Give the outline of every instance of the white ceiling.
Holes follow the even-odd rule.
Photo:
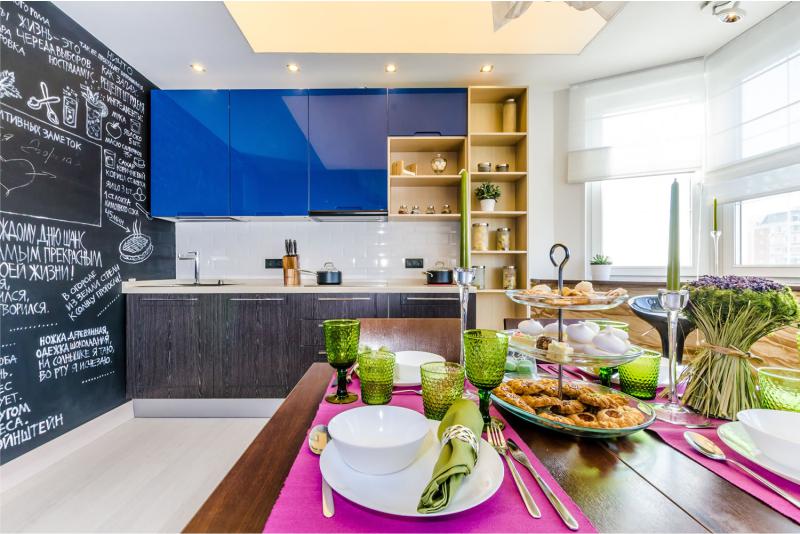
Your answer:
[[[561,88],[573,83],[686,59],[707,55],[787,3],[785,2],[740,2],[748,15],[738,24],[724,24],[699,9],[701,2],[682,1],[662,2],[629,2],[579,55],[329,54],[257,54],[253,52],[222,2],[203,2],[57,1],[56,5],[161,88],[221,88],[462,86],[472,84],[528,84],[551,88]],[[194,61],[207,66],[207,72],[198,75],[188,67]],[[490,75],[477,72],[482,63],[492,63],[496,67]],[[384,65],[389,62],[397,63],[398,71],[392,74],[384,73]],[[297,62],[302,70],[295,74],[288,73],[285,64]]]

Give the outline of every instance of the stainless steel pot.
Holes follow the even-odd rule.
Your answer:
[[[423,272],[427,278],[427,284],[432,285],[453,285],[453,270],[445,268],[445,263],[442,261],[437,261],[434,268]]]
[[[342,281],[342,272],[335,267],[333,262],[325,262],[321,271],[301,271],[310,274],[314,274],[316,277],[317,285],[341,285]]]

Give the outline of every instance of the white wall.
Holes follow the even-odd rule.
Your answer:
[[[176,252],[199,251],[201,261],[200,273],[202,278],[282,278],[282,269],[264,269],[264,258],[279,258],[285,254],[284,239],[296,239],[302,269],[319,270],[325,261],[333,261],[342,272],[345,279],[374,279],[423,278],[420,269],[404,269],[404,258],[423,258],[425,267],[433,267],[436,261],[443,260],[448,267],[456,266],[459,255],[459,222],[321,222],[307,221],[277,222],[227,222],[180,222],[176,224]],[[193,278],[193,262],[177,261],[177,278]]]

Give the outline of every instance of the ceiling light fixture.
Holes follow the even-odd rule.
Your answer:
[[[492,72],[494,67],[493,66],[492,64],[485,64],[481,66],[480,71],[482,73],[488,73]]]
[[[200,73],[206,72],[206,69],[202,64],[198,63],[192,63],[191,65],[190,63],[190,68],[194,71]]]
[[[728,1],[710,2],[706,1],[701,6],[701,10],[706,11],[710,10],[711,14],[716,17],[721,21],[725,23],[734,23],[739,21],[746,15],[746,11],[738,7],[739,1]]]
[[[298,64],[293,63],[289,63],[286,67],[289,72],[294,73],[299,72],[300,68]]]
[[[385,71],[388,73],[393,73],[397,71],[397,66],[394,64],[390,63],[385,65]]]

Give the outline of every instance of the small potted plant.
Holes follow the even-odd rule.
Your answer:
[[[610,279],[612,263],[610,257],[599,254],[597,254],[591,258],[590,263],[592,278],[593,280],[602,281],[606,281]]]
[[[490,212],[494,211],[497,199],[501,196],[500,187],[490,182],[484,182],[477,187],[475,191],[476,196],[480,202],[481,211],[485,211]]]

